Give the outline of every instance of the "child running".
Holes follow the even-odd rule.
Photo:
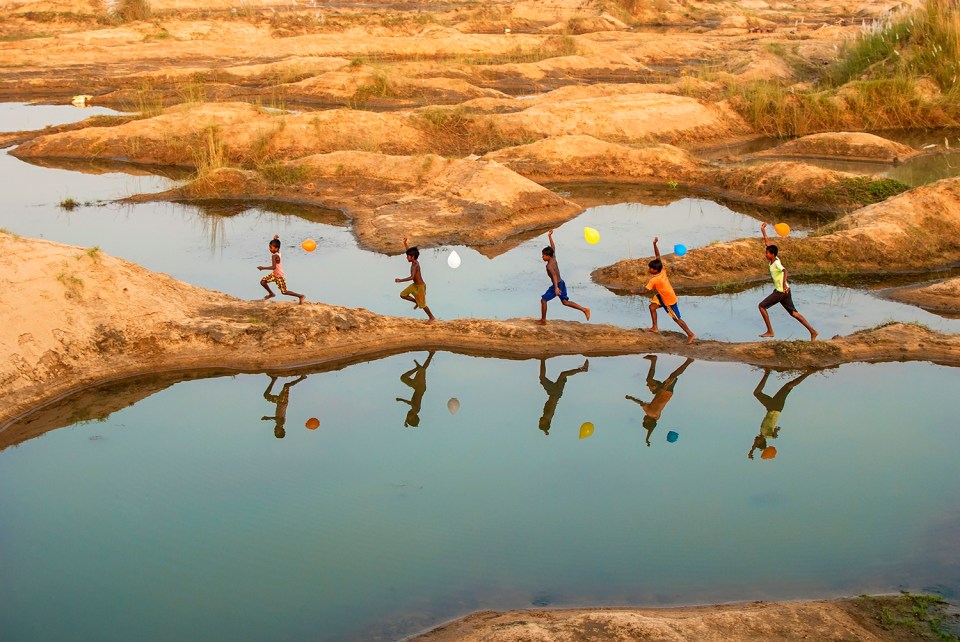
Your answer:
[[[778,246],[770,243],[766,232],[767,222],[761,224],[761,230],[765,247],[765,255],[770,264],[769,269],[774,283],[775,291],[759,303],[759,310],[766,326],[766,332],[758,336],[765,338],[775,337],[770,321],[767,309],[778,303],[782,305],[787,312],[801,323],[809,331],[811,342],[817,339],[818,333],[795,308],[787,279],[787,271],[782,265],[778,257]]]
[[[658,237],[654,237],[653,244],[656,258],[648,263],[648,271],[652,277],[642,291],[638,289],[631,289],[632,293],[646,294],[650,292],[655,292],[649,307],[653,326],[646,328],[646,332],[659,333],[658,327],[657,308],[662,306],[687,335],[687,344],[692,344],[697,337],[681,318],[678,303],[678,298],[667,276],[666,269],[662,262],[658,246]]]
[[[405,288],[400,294],[400,298],[414,303],[414,309],[422,308],[428,316],[428,322],[433,322],[436,320],[426,303],[425,299],[426,293],[426,286],[421,274],[420,266],[418,261],[419,251],[417,247],[409,247],[408,242],[405,236],[403,242],[405,249],[406,258],[410,265],[410,276],[405,278],[396,278],[394,282],[399,283],[408,281],[412,281],[411,285]]]
[[[557,261],[555,257],[556,246],[552,237],[554,230],[549,230],[548,235],[550,246],[542,249],[542,258],[546,263],[546,272],[551,281],[551,285],[541,297],[541,318],[537,323],[541,325],[546,325],[547,302],[558,296],[564,306],[571,307],[583,312],[588,321],[591,315],[590,309],[579,305],[569,300],[565,284],[560,275]]]
[[[272,270],[272,273],[261,279],[260,283],[267,290],[268,294],[264,296],[264,300],[270,299],[276,296],[269,286],[269,282],[275,282],[277,286],[282,294],[299,298],[299,304],[302,304],[306,296],[286,289],[285,276],[282,266],[282,260],[280,251],[281,243],[277,234],[273,238],[269,243],[269,247],[272,262],[270,266],[258,266],[258,270]]]

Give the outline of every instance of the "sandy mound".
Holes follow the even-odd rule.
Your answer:
[[[523,131],[544,137],[583,134],[611,142],[632,143],[664,142],[670,143],[726,137],[746,132],[748,127],[737,114],[724,105],[705,104],[695,99],[672,95],[640,93],[636,94],[581,99],[558,102],[543,102],[518,113],[506,114],[497,117],[498,125],[506,132],[513,130]]]
[[[922,284],[894,289],[883,293],[887,298],[901,302],[921,307],[932,312],[953,315],[960,314],[960,276],[927,284]]]
[[[518,173],[539,183],[580,182],[593,180],[666,186],[669,181],[689,182],[698,180],[704,165],[688,153],[669,144],[639,149],[599,140],[590,136],[574,135],[546,139],[530,144],[492,152],[483,157],[502,163]]]
[[[171,107],[156,117],[133,121],[116,127],[91,128],[39,137],[17,148],[12,154],[20,158],[101,158],[153,165],[175,165],[193,167],[212,162],[256,163],[275,158],[294,158],[341,149],[375,149],[389,153],[409,153],[428,148],[426,135],[401,115],[349,110],[334,110],[301,114],[277,113],[243,103],[200,103]]]
[[[226,169],[213,172],[184,188],[147,198],[182,199],[222,198],[283,200],[309,203],[345,211],[354,220],[354,231],[360,244],[380,252],[401,252],[403,236],[422,247],[447,244],[488,245],[531,229],[541,229],[567,221],[581,211],[580,207],[493,161],[461,159],[453,160],[434,155],[412,156],[391,156],[362,152],[336,152],[306,158],[272,167],[263,173]]]
[[[869,274],[873,275],[941,269],[960,260],[960,178],[944,180],[909,191],[880,203],[862,208],[805,238],[779,238],[770,230],[771,241],[780,247],[780,256],[791,275],[828,281],[840,274]],[[684,257],[668,257],[672,283],[680,290],[732,285],[769,279],[768,264],[764,256],[762,240],[759,235],[755,238],[716,244],[689,251]],[[624,261],[595,270],[592,275],[596,282],[613,289],[626,289],[646,282],[648,258]]]
[[[486,611],[475,613],[415,638],[416,642],[613,642],[661,641],[682,642],[690,640],[711,641],[779,640],[783,641],[818,640],[858,640],[862,642],[927,639],[923,629],[905,620],[902,630],[879,626],[879,617],[873,618],[873,607],[862,600],[837,600],[723,605],[678,608],[620,609],[569,609],[496,612]],[[871,598],[871,600],[893,600],[897,598]]]
[[[701,341],[689,347],[674,333],[657,335],[598,324],[555,322],[539,327],[532,318],[501,321],[466,319],[439,322],[428,326],[419,320],[403,319],[309,302],[304,304],[246,301],[198,288],[96,251],[0,233],[0,286],[10,290],[28,283],[32,293],[8,311],[7,321],[0,329],[0,425],[68,393],[127,377],[181,370],[262,370],[342,359],[378,356],[431,346],[476,354],[536,357],[564,354],[629,354],[641,352],[668,352],[715,360],[733,360],[784,367],[823,367],[856,360],[922,359],[960,364],[960,339],[909,325],[893,325],[831,341],[728,344]]]
[[[873,161],[891,163],[899,163],[921,153],[907,145],[888,140],[878,136],[862,132],[837,132],[808,135],[788,142],[771,149],[753,154],[753,156],[830,158],[838,158],[848,160]]]
[[[722,195],[735,199],[770,205],[788,205],[793,207],[817,211],[850,211],[864,204],[836,188],[845,179],[854,179],[857,175],[822,168],[799,162],[772,162],[753,165],[737,165],[715,170],[705,176],[703,183]]]

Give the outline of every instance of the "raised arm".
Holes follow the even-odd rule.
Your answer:
[[[761,231],[763,236],[764,246],[765,248],[770,245],[770,243],[766,232],[766,228],[769,223],[763,222],[761,225]]]
[[[659,238],[658,237],[654,237],[653,244],[653,246],[655,254],[655,258],[659,260],[661,257],[660,252],[658,248],[658,242]]]
[[[554,250],[554,254],[556,252],[556,248],[555,243],[553,239],[553,236],[554,230],[552,229],[548,231],[548,238],[550,247]]]
[[[408,249],[409,249],[408,241],[407,237],[403,237],[403,243],[405,251]]]

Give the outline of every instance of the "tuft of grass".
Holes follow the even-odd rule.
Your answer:
[[[459,61],[465,64],[480,64],[534,63],[556,57],[576,55],[579,51],[576,41],[571,35],[553,35],[546,38],[535,47],[527,48],[517,47],[504,53],[478,57],[470,57],[464,58]]]
[[[890,15],[880,18],[865,26],[857,38],[843,47],[837,61],[823,72],[822,81],[826,86],[837,87],[856,79],[887,79],[900,76],[933,78],[945,93],[957,88],[960,72],[960,7],[955,0],[927,0],[919,8],[895,19]]]
[[[506,133],[497,127],[495,121],[485,117],[468,114],[462,107],[445,108],[433,107],[422,110],[415,115],[411,122],[427,134],[437,153],[444,156],[465,156],[471,154],[483,154],[497,149],[532,142],[536,138],[526,133]]]
[[[881,628],[894,633],[896,637],[906,637],[922,639],[938,639],[947,642],[956,642],[960,640],[954,631],[956,627],[945,626],[945,620],[950,619],[957,620],[957,616],[948,613],[949,602],[939,596],[904,592],[899,596],[862,596],[856,600],[859,605]]]
[[[79,202],[72,198],[68,197],[60,201],[59,206],[62,209],[69,211],[73,210],[80,206]]]
[[[930,128],[957,125],[960,121],[960,8],[956,0],[927,0],[921,7],[896,19],[889,16],[866,26],[859,37],[842,48],[836,62],[819,73],[814,89],[793,91],[777,81],[738,82],[731,80],[726,83],[726,94],[732,105],[760,132],[773,136],[798,136],[821,131],[872,130],[895,128]],[[781,45],[773,44],[767,47],[777,55],[788,54]],[[930,78],[936,83],[939,93],[929,91]],[[783,58],[793,65],[791,55]]]
[[[67,271],[61,271],[56,278],[68,290],[68,294],[78,294],[84,285],[83,280],[72,273],[68,273]]]
[[[824,187],[820,192],[819,199],[825,202],[840,205],[852,204],[867,205],[880,202],[908,190],[908,185],[894,179],[875,179],[865,176],[843,178],[836,184]]]
[[[115,20],[123,23],[150,20],[152,13],[150,6],[147,0],[119,0],[113,10],[112,14]]]
[[[227,166],[225,146],[216,125],[211,125],[206,128],[201,144],[194,147],[194,165],[197,170],[197,176],[201,177],[217,169]]]
[[[275,162],[262,165],[258,169],[260,173],[265,179],[271,183],[285,186],[298,185],[303,183],[307,178],[307,168],[303,166],[290,164],[281,162]]]

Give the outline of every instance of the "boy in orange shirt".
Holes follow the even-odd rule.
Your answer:
[[[667,277],[666,270],[662,262],[658,246],[658,236],[653,241],[656,258],[648,263],[649,273],[653,275],[642,292],[635,288],[630,292],[644,294],[651,292],[655,293],[649,307],[653,326],[645,330],[654,333],[659,332],[657,316],[657,308],[662,306],[688,336],[687,344],[692,344],[696,336],[681,318],[678,303],[678,299]]]

